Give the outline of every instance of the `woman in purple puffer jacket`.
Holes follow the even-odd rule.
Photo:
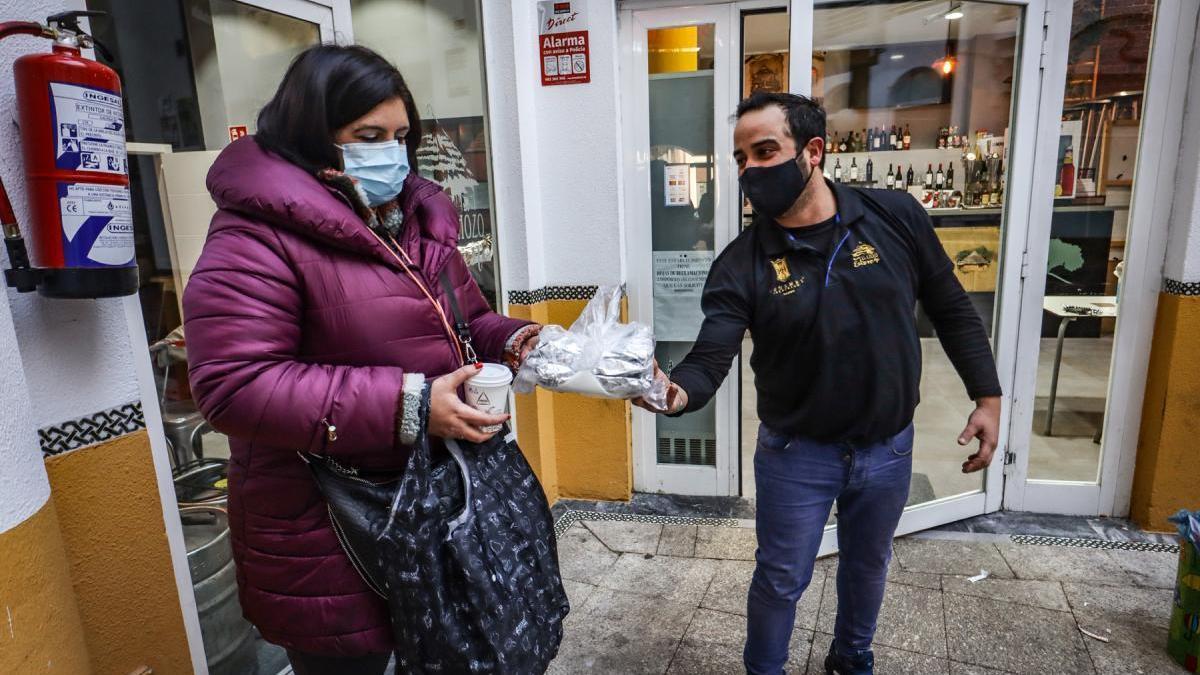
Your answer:
[[[229,517],[243,611],[267,639],[286,648],[296,673],[382,673],[394,646],[387,607],[361,580],[331,529],[328,511],[300,451],[331,455],[344,465],[373,470],[402,470],[419,429],[426,424],[430,436],[480,442],[490,437],[479,429],[508,419],[481,414],[460,401],[458,390],[477,370],[464,364],[464,350],[452,330],[453,313],[440,279],[448,276],[481,359],[517,366],[536,341],[538,327],[491,312],[456,246],[460,220],[443,189],[413,172],[421,133],[417,108],[399,72],[383,58],[366,48],[325,45],[306,50],[291,65],[274,97],[260,112],[257,135],[230,143],[209,171],[207,186],[219,209],[184,296],[191,383],[195,398],[209,423],[230,437]],[[430,400],[426,420],[419,417],[427,387]]]

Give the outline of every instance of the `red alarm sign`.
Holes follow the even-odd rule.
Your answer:
[[[542,85],[578,84],[590,82],[589,34],[587,29],[584,2],[577,0],[567,2],[550,0],[539,2],[539,49],[541,65]]]

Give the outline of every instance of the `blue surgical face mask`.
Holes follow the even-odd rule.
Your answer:
[[[376,207],[397,197],[403,189],[403,185],[410,172],[410,168],[406,146],[395,140],[385,142],[364,142],[343,144],[338,146],[342,151],[344,172],[354,178],[365,192],[369,206]]]

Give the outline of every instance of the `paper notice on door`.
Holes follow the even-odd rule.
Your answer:
[[[665,205],[669,207],[678,207],[691,206],[690,191],[690,166],[686,164],[676,164],[664,166]]]
[[[714,251],[654,251],[653,259],[654,324],[656,339],[661,342],[690,342],[696,340],[703,318],[700,301],[703,287],[714,258]]]

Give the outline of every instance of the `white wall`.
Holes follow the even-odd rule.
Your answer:
[[[131,348],[124,311],[119,299],[92,301],[49,300],[33,294],[19,294],[7,291],[30,399],[33,429],[39,428],[139,400],[137,379],[132,367]],[[30,225],[24,186],[24,171],[17,131],[14,125],[4,124],[0,126],[0,151],[10,160],[0,165],[0,171],[19,221],[25,229]],[[49,51],[50,44],[42,39],[21,36],[8,38],[0,46],[0,120],[16,119],[15,96],[11,76],[13,60],[21,53]],[[0,0],[0,16],[7,18],[26,18],[42,21],[50,14],[70,9],[83,9],[83,0]],[[4,370],[4,389],[8,389],[9,372]],[[0,360],[0,368],[9,362]]]
[[[622,282],[622,221],[620,183],[621,144],[618,93],[616,8],[612,0],[586,0],[591,70],[591,83],[543,87],[540,83],[535,0],[484,3],[494,181],[496,190],[503,283],[505,290],[528,290],[549,286],[601,284]],[[515,232],[525,228],[524,242]]]
[[[1167,279],[1184,282],[1200,282],[1200,142],[1181,143],[1179,163],[1176,175],[1176,187],[1170,222],[1169,236],[1164,274]],[[1193,48],[1183,125],[1184,133],[1183,138],[1195,139],[1200,132],[1200,54]]]
[[[25,370],[14,325],[29,319],[31,302],[25,299],[18,300],[15,292],[4,289],[4,297],[0,297],[0,533],[24,521],[44,505],[51,494],[36,434],[42,411],[34,418]],[[15,119],[15,91],[11,76],[13,61],[23,54],[49,50],[49,44],[43,39],[21,36],[7,38],[0,45],[0,120]],[[0,166],[0,174],[21,223],[26,222],[27,214],[20,147],[15,126],[6,123],[0,126],[0,154],[10,159]],[[59,0],[0,0],[0,17],[42,21],[50,14],[78,7],[76,3]],[[7,253],[0,252],[4,268],[8,267]],[[116,329],[124,333],[124,318]]]
[[[0,505],[0,534],[26,520],[42,507],[50,496],[50,488],[30,413],[30,403],[7,296],[0,298],[0,396]]]

